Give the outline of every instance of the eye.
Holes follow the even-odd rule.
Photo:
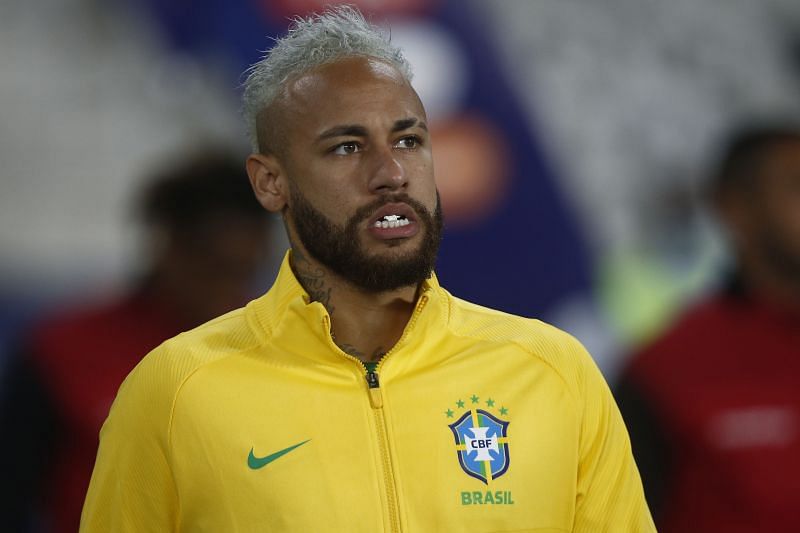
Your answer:
[[[337,145],[332,148],[331,152],[336,155],[348,155],[359,152],[361,151],[361,147],[358,142],[353,141],[349,141]]]
[[[418,147],[421,143],[420,138],[415,135],[404,137],[397,141],[395,145],[396,147],[406,149],[414,149]]]

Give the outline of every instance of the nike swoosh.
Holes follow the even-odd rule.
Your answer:
[[[248,458],[248,465],[251,469],[256,470],[261,468],[272,462],[295,449],[310,441],[311,439],[306,440],[261,458],[254,457],[253,448],[250,450]]]

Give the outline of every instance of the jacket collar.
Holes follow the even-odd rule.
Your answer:
[[[297,357],[332,364],[341,364],[353,360],[337,347],[330,336],[330,318],[326,309],[321,303],[312,301],[295,276],[289,262],[291,249],[285,255],[273,286],[266,294],[247,305],[247,312],[250,322],[263,342]],[[419,347],[423,341],[430,342],[437,336],[443,335],[448,320],[449,294],[440,286],[436,275],[432,273],[431,277],[423,282],[414,311],[399,341],[388,353],[387,359],[406,358],[411,354],[422,352]]]

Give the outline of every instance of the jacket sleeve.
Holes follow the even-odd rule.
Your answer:
[[[576,506],[576,514],[573,531],[590,533],[609,532],[654,532],[655,527],[645,499],[639,474],[631,452],[629,437],[616,404],[604,379],[588,355],[584,352],[586,359],[581,386],[582,391],[583,411],[580,428],[578,486]]]
[[[123,383],[100,434],[100,445],[81,519],[80,533],[120,532],[163,532],[176,531],[178,526],[178,496],[170,465],[169,431],[171,409],[174,388],[169,385],[168,372],[159,361],[158,353],[153,352],[139,364]]]

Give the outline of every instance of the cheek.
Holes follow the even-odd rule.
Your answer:
[[[323,165],[306,165],[302,172],[292,176],[292,196],[299,196],[318,210],[322,211],[328,216],[337,209],[341,211],[344,206],[343,202],[348,197],[346,188],[343,184],[345,181],[335,168]]]
[[[785,230],[785,237],[788,245],[798,253],[800,253],[800,206],[797,206],[791,213],[787,213],[786,219],[784,224]]]
[[[785,187],[777,197],[773,198],[773,209],[770,210],[774,220],[779,227],[782,233],[796,241],[800,241],[800,184],[794,184],[794,187]],[[796,244],[800,247],[800,242]]]
[[[324,191],[320,188],[305,195],[304,200],[308,204],[332,224],[341,228],[347,224],[354,212],[358,206],[353,205],[352,195],[345,194],[342,190],[328,187]]]
[[[778,244],[785,252],[800,258],[800,203],[792,202],[787,198],[782,198],[772,203],[771,207],[765,215],[765,219],[761,229],[762,233],[761,239]]]
[[[409,187],[412,193],[432,211],[436,203],[436,185],[434,177],[433,160],[428,156],[413,161],[407,168],[407,172],[410,172],[409,181]]]

